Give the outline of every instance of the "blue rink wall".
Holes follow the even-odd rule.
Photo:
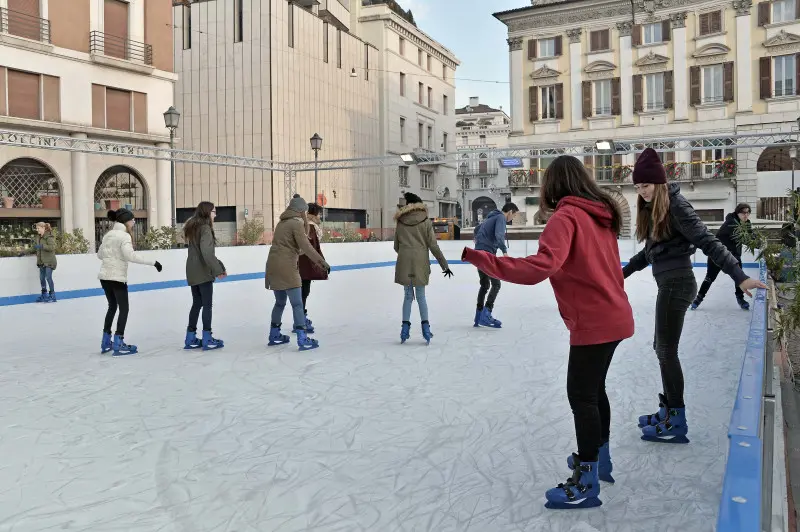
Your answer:
[[[97,279],[100,263],[95,254],[58,256],[58,267],[53,274],[59,300],[103,295]],[[131,263],[129,273],[130,292],[185,287],[185,264],[187,251],[183,249],[155,251],[139,251],[143,256],[157,260],[164,266],[160,274],[153,268]],[[392,242],[375,242],[371,243],[337,243],[323,244],[322,249],[334,272],[358,269],[394,266],[396,256]],[[33,302],[40,292],[39,275],[34,256],[19,258],[0,258],[0,306],[24,304]],[[269,246],[218,247],[217,255],[224,263],[229,274],[225,282],[231,282],[263,278]],[[460,264],[461,251],[465,245],[472,245],[471,241],[440,241],[439,245],[450,263]],[[509,255],[523,257],[535,253],[538,247],[538,241],[510,241]],[[631,240],[619,240],[620,256],[623,264],[642,247]],[[707,259],[701,252],[694,256],[695,267],[705,267]],[[743,257],[744,268],[758,268],[753,257],[749,255]]]

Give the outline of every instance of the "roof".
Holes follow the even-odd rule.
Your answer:
[[[472,108],[471,114],[479,113],[498,112],[504,112],[500,109],[496,109],[488,106],[484,104],[480,104]],[[455,110],[455,114],[470,114],[470,112],[466,109],[471,106],[466,106]]]
[[[494,17],[502,22],[506,15],[512,15],[535,10],[539,8],[548,7],[554,5],[564,4],[576,2],[582,0],[549,0],[534,5],[503,11],[493,13],[493,17]]]

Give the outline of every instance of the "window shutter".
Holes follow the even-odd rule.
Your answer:
[[[7,72],[7,81],[8,115],[14,117],[25,118],[37,120],[41,120],[40,99],[40,88],[41,80],[40,75],[31,73],[8,69]]]
[[[105,114],[106,108],[105,94],[106,88],[100,85],[92,84],[92,126],[99,128],[106,128],[106,118]]]
[[[711,14],[711,21],[710,28],[712,33],[717,33],[722,31],[722,18],[721,20],[722,11],[716,11]]]
[[[665,42],[669,42],[671,39],[671,29],[670,20],[666,20],[662,22],[662,40]]]
[[[637,74],[632,77],[633,95],[633,112],[641,112],[643,109],[643,80],[641,74]]]
[[[662,154],[662,159],[664,163],[670,163],[675,162],[675,152],[665,152],[663,153]]]
[[[532,39],[528,41],[528,59],[534,59],[537,57],[536,52],[537,52],[536,48],[537,42],[535,39]]]
[[[60,122],[61,118],[60,97],[60,78],[46,75],[42,75],[43,99],[43,114],[42,119],[47,121]]]
[[[642,41],[642,25],[634,25],[632,29],[631,37],[632,41],[632,46],[637,46],[641,45]]]
[[[710,13],[704,13],[699,16],[699,35],[705,35],[711,33],[710,26]]]
[[[612,115],[621,115],[621,78],[618,77],[611,80],[611,111]]]
[[[562,36],[557,36],[555,39],[555,56],[561,56],[563,52]]]
[[[795,55],[795,65],[796,69],[795,86],[795,90],[794,94],[800,94],[800,90],[798,90],[798,86],[797,84],[799,80],[800,82],[800,53],[796,54]]]
[[[563,91],[563,84],[556,84],[555,89],[556,119],[564,119]]]
[[[771,62],[771,57],[763,57],[759,59],[760,98],[763,99],[771,98],[772,96]]]
[[[697,66],[692,66],[690,69],[690,105],[699,105],[701,102],[701,67]]]
[[[607,29],[602,32],[602,40],[603,50],[611,49],[610,44],[610,30]]]
[[[664,105],[665,109],[672,109],[674,106],[673,71],[664,72]]]
[[[771,18],[771,2],[760,2],[758,5],[758,26],[764,26],[770,24]]]
[[[734,62],[727,62],[723,64],[723,100],[726,102],[730,102],[734,101]]]
[[[106,88],[106,118],[107,128],[124,131],[131,131],[131,93],[127,91],[123,91],[115,89]]]
[[[621,166],[622,164],[622,155],[620,154],[614,154],[613,157],[613,166]]]
[[[795,19],[800,19],[800,0],[794,0],[796,1],[795,10]]]
[[[583,118],[590,118],[592,115],[592,81],[582,81],[582,114]]]
[[[594,31],[590,33],[590,51],[594,51],[599,49],[598,41],[599,39],[599,33],[596,31]]]
[[[529,120],[534,123],[538,118],[538,106],[537,91],[537,87],[531,86],[529,89]]]
[[[702,161],[703,155],[703,151],[701,150],[696,150],[691,152],[691,159],[693,163],[697,162]]]

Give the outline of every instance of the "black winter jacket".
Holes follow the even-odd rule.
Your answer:
[[[717,237],[720,241],[738,260],[741,260],[742,248],[742,244],[736,240],[735,235],[736,230],[741,223],[744,223],[746,229],[750,230],[750,221],[740,222],[738,215],[734,213],[729,213],[726,217],[724,222],[717,233]]]
[[[680,186],[676,183],[669,183],[671,237],[664,241],[655,241],[649,236],[646,241],[644,249],[637,253],[623,269],[625,279],[636,272],[645,268],[652,263],[654,276],[666,271],[692,267],[691,258],[697,248],[701,250],[728,275],[733,278],[737,286],[749,277],[739,267],[737,258],[708,230],[691,205],[680,193]]]

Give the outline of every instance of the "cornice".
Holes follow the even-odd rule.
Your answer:
[[[416,33],[407,28],[394,19],[388,20],[389,27],[420,48],[434,56],[453,70],[455,70],[460,63],[453,57],[444,53],[432,45],[426,40],[422,38]]]

